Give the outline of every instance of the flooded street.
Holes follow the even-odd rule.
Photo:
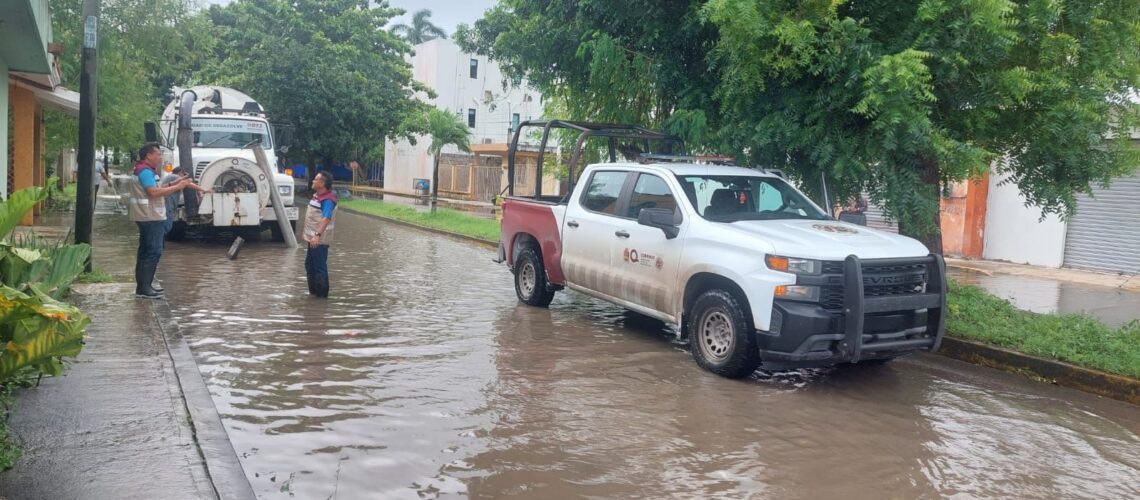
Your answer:
[[[700,370],[670,327],[575,293],[559,293],[549,309],[527,307],[516,300],[508,270],[492,261],[493,249],[341,212],[330,257],[332,292],[328,301],[308,297],[303,271],[304,249],[288,250],[282,244],[248,243],[234,262],[224,258],[229,241],[168,243],[158,274],[255,492],[262,498],[668,498],[866,498],[1001,497],[1134,498],[1140,496],[1140,408],[927,354],[884,365],[758,374],[737,382]],[[95,266],[117,275],[131,272],[137,232],[124,216],[102,215],[96,219]]]

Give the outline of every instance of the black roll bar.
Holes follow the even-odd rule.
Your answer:
[[[508,152],[508,184],[506,189],[508,196],[513,196],[516,167],[516,154],[523,127],[541,127],[543,131],[536,163],[536,198],[542,195],[542,176],[545,153],[551,129],[566,129],[578,131],[579,135],[568,166],[569,187],[568,192],[573,190],[575,169],[581,158],[583,147],[587,138],[594,137],[608,137],[608,154],[610,162],[616,162],[616,139],[630,139],[641,140],[648,152],[650,142],[655,141],[676,144],[679,151],[684,149],[684,142],[677,136],[630,125],[558,120],[549,121],[526,121],[519,124],[513,135]]]

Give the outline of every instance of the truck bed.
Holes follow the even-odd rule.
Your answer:
[[[560,285],[565,281],[561,267],[562,243],[561,233],[563,220],[565,216],[566,204],[561,202],[562,196],[525,197],[517,196],[509,196],[503,199],[500,246],[503,250],[502,257],[506,260],[507,264],[513,266],[522,240],[532,238],[539,243],[550,283]]]

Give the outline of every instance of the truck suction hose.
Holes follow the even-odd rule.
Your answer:
[[[192,180],[196,181],[192,155],[193,139],[192,122],[193,104],[197,99],[197,94],[191,90],[184,90],[180,97],[178,127],[176,141],[179,152],[179,164]],[[184,203],[185,217],[197,216],[199,206],[197,193],[190,188],[184,188],[182,197]]]

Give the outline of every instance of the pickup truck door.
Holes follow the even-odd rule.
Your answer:
[[[670,316],[675,316],[673,294],[678,293],[679,286],[676,282],[683,246],[685,226],[678,200],[666,180],[653,173],[640,173],[634,183],[620,221],[620,231],[629,236],[620,237],[613,257],[615,273],[621,288],[614,296]],[[677,238],[667,239],[662,229],[641,225],[636,221],[643,208],[673,209],[674,219],[682,230]]]
[[[563,243],[562,266],[567,282],[600,293],[613,296],[616,283],[613,277],[611,257],[617,234],[623,226],[623,221],[617,215],[622,194],[633,175],[629,171],[613,170],[595,170],[570,201],[567,208],[562,239]]]

